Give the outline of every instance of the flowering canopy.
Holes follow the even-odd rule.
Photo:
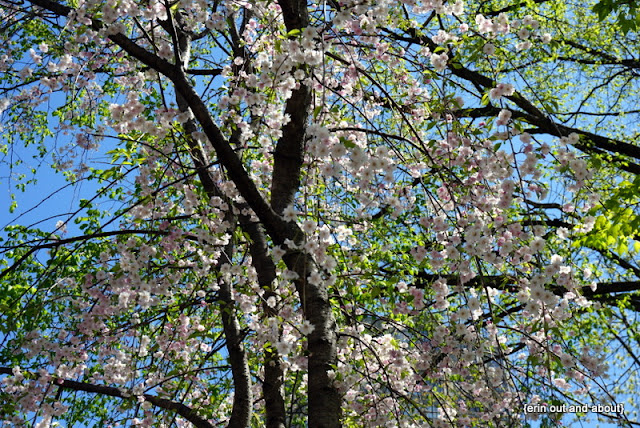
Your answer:
[[[557,412],[524,413],[528,405],[587,406],[591,415],[630,424],[638,415],[612,408],[590,406],[628,399],[635,391],[638,296],[639,150],[634,141],[640,64],[637,37],[592,12],[589,4],[552,1],[377,1],[67,0],[0,0],[2,49],[0,53],[3,167],[18,190],[37,189],[36,180],[50,180],[49,164],[83,198],[67,213],[56,195],[35,197],[48,211],[29,226],[10,220],[3,233],[1,270],[0,417],[8,426],[280,427],[524,426],[540,418],[551,425],[564,417]],[[607,357],[621,360],[607,379]]]

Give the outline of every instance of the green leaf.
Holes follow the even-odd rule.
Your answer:
[[[313,118],[316,119],[322,110],[324,106],[320,105],[316,107],[315,107],[313,111]]]
[[[487,91],[482,97],[481,101],[481,105],[485,106],[489,104],[489,94]]]
[[[344,137],[340,137],[339,139],[342,144],[346,147],[348,148],[352,148],[356,147],[356,144],[352,141]]]

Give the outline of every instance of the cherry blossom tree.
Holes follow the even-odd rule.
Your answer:
[[[301,1],[136,0],[1,0],[0,107],[2,114],[3,177],[15,191],[34,192],[55,174],[65,178],[65,187],[49,195],[37,193],[34,211],[23,211],[15,194],[0,246],[0,418],[6,426],[281,427],[527,426],[537,420],[550,427],[573,418],[598,417],[626,426],[638,424],[632,401],[637,390],[638,356],[640,151],[637,145],[639,50],[635,27],[601,10],[605,2],[388,0]],[[73,199],[58,196],[73,188]]]

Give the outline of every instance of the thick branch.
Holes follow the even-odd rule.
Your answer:
[[[594,63],[600,64],[617,65],[622,65],[628,68],[636,69],[640,68],[640,60],[634,58],[628,59],[630,58],[622,59],[624,58],[619,58],[606,52],[595,49],[581,44],[574,41],[565,39],[561,39],[560,41],[570,46],[594,56],[599,57],[602,61]]]
[[[282,129],[282,136],[277,143],[274,154],[274,167],[271,186],[271,207],[278,213],[282,213],[285,208],[292,203],[295,195],[300,185],[300,173],[304,158],[304,142],[311,100],[311,92],[309,87],[301,81],[299,88],[293,91],[291,97],[286,101],[285,114],[290,119]],[[309,19],[305,1],[297,0],[279,1],[282,9],[286,27],[288,31],[305,27],[308,23]]]
[[[252,411],[252,405],[251,376],[248,364],[248,359],[243,342],[243,337],[236,313],[236,306],[231,285],[227,279],[220,279],[218,295],[222,303],[220,308],[224,334],[231,367],[234,390],[232,412],[227,428],[244,428],[250,425]],[[234,244],[232,240],[227,247],[225,253],[229,255]],[[219,265],[223,262],[229,262],[230,260],[221,259]]]
[[[281,8],[284,22],[288,32],[306,27],[309,25],[309,17],[307,7],[307,0],[279,0],[278,4]]]
[[[276,349],[266,349],[264,361],[264,379],[262,385],[262,389],[265,401],[266,417],[266,428],[284,428],[286,421],[286,413],[282,387],[284,383],[284,368]],[[256,270],[260,287],[264,290],[263,299],[263,309],[268,316],[277,316],[276,311],[267,304],[266,300],[275,295],[273,288],[273,282],[276,277],[276,267],[268,253],[265,236],[258,223],[254,222],[247,216],[240,215],[239,220],[242,228],[250,237],[250,252],[252,260],[252,264]]]
[[[600,300],[605,297],[612,297],[620,293],[630,293],[640,291],[640,281],[616,281],[612,282],[599,282],[594,292],[590,286],[584,286],[579,291],[586,297],[593,300]],[[464,285],[469,287],[488,286],[501,290],[510,291],[514,291],[518,289],[516,278],[506,275],[495,275],[491,276],[479,276],[469,281]],[[425,273],[421,273],[417,275],[418,280],[414,285],[420,288],[426,288],[433,282],[443,277],[449,285],[460,285],[460,277],[454,274],[450,275],[441,275]],[[562,295],[568,291],[566,288],[557,285],[548,287],[550,291],[557,295]]]
[[[271,208],[253,182],[234,150],[214,122],[205,103],[196,92],[192,85],[179,68],[140,46],[124,35],[119,33],[108,37],[131,56],[147,66],[162,74],[172,81],[178,94],[182,97],[189,107],[215,150],[222,165],[226,168],[231,179],[241,194],[264,224],[267,231],[277,244],[282,244],[288,238],[294,238],[296,230],[285,223]],[[72,9],[49,0],[31,0],[32,4],[54,12],[62,16],[67,16]],[[98,29],[101,27],[99,21],[93,20],[93,26]]]
[[[218,158],[241,195],[257,215],[276,245],[283,245],[286,239],[300,240],[302,233],[295,223],[286,223],[265,200],[251,179],[238,156],[215,124],[207,107],[181,69],[143,48],[122,34],[116,34],[108,37],[131,56],[162,74],[173,82],[177,95],[188,105],[217,154]],[[341,398],[328,375],[336,361],[335,321],[332,314],[326,287],[308,284],[307,277],[314,269],[310,255],[294,253],[287,256],[285,261],[290,269],[298,273],[299,278],[296,283],[307,318],[314,325],[314,331],[309,337],[309,404],[309,426],[314,427],[336,427],[340,425]],[[309,89],[300,88],[288,102],[284,112],[290,115],[292,124],[282,133],[294,138],[280,141],[282,149],[292,145],[292,154],[301,153],[305,128],[308,115]],[[298,0],[284,1],[280,2],[288,29],[301,28],[309,24],[305,1]],[[48,0],[32,0],[34,4],[65,16],[69,13],[70,9]],[[291,195],[297,191],[297,185],[283,188]],[[276,175],[285,166],[276,168]],[[297,110],[306,105],[306,109]],[[278,202],[280,208],[284,203]],[[297,165],[294,159],[293,168]]]
[[[193,424],[196,428],[213,428],[214,426],[206,420],[199,416],[196,411],[184,404],[149,394],[143,394],[144,400],[161,409],[176,411],[175,412]],[[137,396],[127,394],[121,389],[113,387],[57,378],[52,378],[51,384],[63,388],[75,391],[80,391],[104,395],[129,400],[137,400]],[[0,367],[0,375],[13,375],[13,368],[4,367]]]
[[[189,74],[194,75],[218,76],[222,73],[222,69],[188,69],[185,71]]]
[[[294,282],[298,293],[301,299],[305,316],[312,324],[314,329],[308,337],[308,349],[309,353],[308,368],[308,378],[309,410],[308,426],[312,428],[329,428],[340,427],[342,397],[333,385],[333,381],[329,377],[328,372],[333,369],[337,361],[337,347],[336,324],[332,311],[327,288],[325,284],[312,284],[308,279],[310,275],[316,271],[312,258],[302,251],[291,251],[282,256],[288,268],[298,274],[298,278]]]
[[[507,98],[523,110],[517,114],[528,122],[536,127],[541,131],[550,135],[559,136],[567,136],[571,133],[581,134],[581,141],[574,146],[581,151],[602,154],[602,150],[634,158],[640,160],[640,147],[632,144],[627,143],[582,130],[562,125],[554,121],[545,113],[524,97],[517,92]],[[449,69],[452,74],[476,85],[488,89],[496,87],[497,83],[492,79],[474,70],[469,69],[454,59],[449,62]],[[400,35],[387,30],[383,29],[390,37],[395,39],[427,46],[433,51],[438,47],[429,37],[419,36],[413,30],[410,37]],[[623,168],[635,174],[640,174],[640,165],[630,164]]]
[[[303,251],[289,251],[283,258],[288,268],[298,275],[295,284],[302,303],[305,316],[315,328],[308,337],[309,364],[308,375],[308,392],[309,396],[308,419],[308,426],[312,428],[332,428],[340,426],[342,397],[334,386],[329,374],[337,362],[337,344],[336,327],[326,285],[322,281],[318,284],[311,283],[308,278],[316,269],[311,256]],[[282,129],[283,134],[276,146],[274,157],[274,167],[271,190],[271,207],[279,214],[292,202],[300,184],[300,176],[304,153],[304,141],[311,99],[311,89],[301,82],[300,87],[293,92],[285,107],[285,112],[291,119]],[[308,26],[309,21],[306,0],[279,0],[287,32]]]
[[[509,5],[497,10],[494,10],[486,12],[485,13],[486,16],[496,16],[502,13],[513,11],[522,8],[529,6],[530,2],[525,1]],[[533,2],[539,4],[544,3],[549,0],[533,0]]]
[[[252,401],[251,378],[247,357],[243,342],[243,337],[236,313],[236,305],[233,296],[232,286],[228,279],[222,278],[219,283],[219,289],[218,293],[221,304],[221,317],[231,369],[234,388],[232,411],[227,428],[244,428],[250,424],[252,409]],[[207,167],[203,153],[194,137],[197,127],[194,119],[190,119],[184,124],[191,156],[200,179],[209,199],[215,196],[225,197],[217,186]],[[181,58],[185,67],[189,63],[190,55],[191,36],[180,29],[176,29],[177,46],[175,48],[178,57]],[[226,246],[217,264],[219,270],[224,263],[231,263],[235,244],[231,239]],[[190,106],[179,91],[176,95],[176,101],[181,112],[189,112]],[[225,212],[224,220],[234,225],[237,221],[230,208]],[[180,28],[184,26],[180,14],[177,14],[177,23]]]

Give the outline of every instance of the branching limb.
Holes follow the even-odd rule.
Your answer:
[[[86,392],[119,398],[127,400],[137,400],[138,397],[127,393],[119,388],[104,385],[100,385],[58,378],[52,378],[51,384],[69,390]],[[161,409],[174,411],[179,415],[183,417],[190,422],[197,428],[212,428],[215,426],[210,423],[199,415],[196,411],[182,403],[163,398],[149,394],[143,394],[144,400]],[[6,367],[0,367],[0,375],[13,375],[13,369]]]

